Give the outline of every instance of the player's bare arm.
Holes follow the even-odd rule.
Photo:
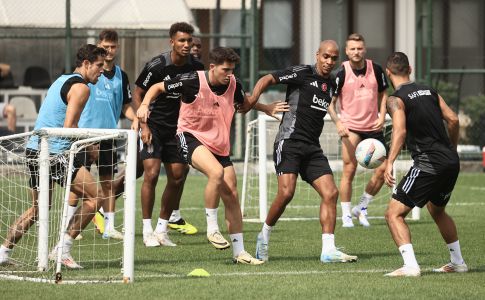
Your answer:
[[[249,105],[252,105],[249,107],[253,107],[259,99],[260,95],[270,86],[276,84],[276,80],[275,79],[271,74],[267,74],[259,79],[255,85],[252,92],[252,95],[248,97]]]
[[[128,103],[123,105],[122,110],[123,113],[128,120],[133,121],[136,119],[136,115],[134,110],[131,104],[132,103]]]
[[[149,90],[146,93],[140,106],[137,111],[137,117],[143,122],[147,122],[147,120],[149,116],[149,106],[154,100],[155,102],[156,97],[162,93],[165,93],[165,86],[164,82],[160,82],[151,86]]]
[[[339,136],[343,137],[347,137],[349,134],[348,128],[341,122],[337,113],[336,108],[336,104],[338,100],[338,96],[333,96],[330,104],[328,110],[328,112],[332,120],[335,124],[336,125]]]
[[[135,86],[135,88],[132,94],[132,104],[135,111],[138,109],[142,102],[144,96],[146,92],[147,91],[138,86]]]
[[[392,119],[393,130],[390,149],[389,152],[386,169],[384,175],[385,181],[388,186],[392,186],[396,183],[393,173],[393,164],[402,148],[404,144],[406,135],[406,124],[405,109],[403,101],[397,97],[392,96],[387,99],[387,110],[390,115]]]
[[[379,111],[379,117],[375,124],[373,128],[374,130],[378,131],[382,130],[383,127],[385,122],[386,108],[387,99],[388,97],[386,91],[383,91],[378,94]]]
[[[455,149],[456,149],[458,143],[459,133],[459,121],[458,117],[454,111],[447,105],[443,98],[439,95],[439,104],[442,112],[443,118],[447,123],[447,128],[451,143],[454,145]]]
[[[67,106],[65,119],[64,124],[64,128],[77,128],[79,119],[83,109],[86,103],[89,98],[90,91],[89,87],[85,84],[81,83],[77,83],[72,85],[67,95]]]

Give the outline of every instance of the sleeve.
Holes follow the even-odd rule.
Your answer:
[[[335,96],[340,96],[344,84],[345,78],[345,69],[342,65],[338,70],[336,74],[334,82],[335,90]]]
[[[236,104],[240,104],[244,103],[245,92],[243,88],[242,83],[239,78],[236,77],[236,89],[234,95],[234,103]]]
[[[381,66],[375,63],[373,63],[374,72],[375,74],[378,85],[378,92],[380,93],[386,90],[389,86],[386,76]]]
[[[165,64],[161,57],[157,57],[148,63],[147,63],[135,82],[136,85],[146,91],[154,84],[163,81],[162,74],[162,69]]]
[[[304,79],[306,74],[311,71],[311,67],[306,65],[299,65],[297,66],[293,66],[286,69],[274,72],[272,75],[275,79],[277,83],[286,84],[293,84],[300,85],[304,83]]]
[[[127,74],[123,71],[121,71],[122,73],[122,79],[123,95],[123,99],[122,104],[124,105],[132,102],[132,98],[129,81]]]

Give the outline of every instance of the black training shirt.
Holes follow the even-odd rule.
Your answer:
[[[290,107],[289,111],[284,113],[275,142],[286,139],[296,139],[319,145],[319,138],[323,129],[325,116],[335,90],[334,84],[334,80],[320,76],[316,71],[315,66],[307,65],[296,65],[288,68],[284,70],[278,71],[272,74],[277,83],[287,84],[286,100]]]
[[[443,120],[442,112],[439,103],[438,93],[432,88],[412,82],[401,85],[392,95],[404,101],[406,118],[406,144],[411,153],[415,167],[429,173],[435,174],[441,170],[448,168],[451,165],[459,163],[459,159],[456,151],[450,141]]]

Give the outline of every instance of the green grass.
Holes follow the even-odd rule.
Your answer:
[[[449,255],[436,227],[427,212],[423,210],[419,221],[410,221],[413,243],[417,258],[424,272],[421,277],[400,279],[384,278],[383,274],[402,265],[402,261],[383,219],[374,219],[370,228],[356,227],[352,229],[342,229],[338,221],[336,232],[336,244],[349,253],[359,256],[359,261],[352,264],[320,264],[319,259],[321,248],[321,237],[320,226],[318,220],[279,222],[271,236],[270,261],[259,267],[231,264],[232,250],[218,251],[208,244],[205,237],[205,221],[202,198],[205,178],[198,176],[188,176],[182,203],[182,214],[201,231],[194,236],[186,236],[173,232],[170,237],[179,247],[145,248],[142,243],[141,230],[141,210],[137,202],[136,223],[137,227],[135,261],[135,283],[128,285],[122,284],[56,285],[1,280],[0,285],[3,299],[17,298],[30,299],[56,298],[65,299],[69,297],[84,298],[169,298],[192,299],[226,298],[233,299],[248,298],[285,299],[297,297],[301,299],[344,298],[372,299],[381,298],[404,299],[425,299],[436,298],[459,299],[483,298],[485,294],[485,229],[484,173],[461,173],[447,212],[453,216],[458,228],[463,255],[470,269],[468,274],[434,274],[428,271],[448,261]],[[254,252],[256,235],[262,225],[254,223],[245,223],[244,232],[246,251]],[[189,278],[185,275],[195,268],[204,268],[213,276],[206,278]],[[157,187],[157,200],[165,184],[162,177]],[[65,272],[65,278],[76,277],[76,271]],[[88,243],[92,237],[88,236],[78,244]],[[223,224],[223,209],[219,211],[220,223]],[[154,219],[160,204],[156,201]],[[314,204],[318,206],[318,200],[313,198]],[[381,207],[386,203],[378,203]],[[295,205],[299,204],[296,198]]]

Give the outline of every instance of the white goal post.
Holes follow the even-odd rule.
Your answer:
[[[241,210],[245,221],[264,222],[268,209],[268,201],[272,201],[277,189],[276,177],[272,158],[274,139],[279,126],[279,121],[264,114],[259,114],[257,119],[249,122],[247,126],[241,201]],[[318,219],[318,201],[314,201],[318,196],[309,185],[298,179],[294,200],[287,207],[284,220]],[[338,187],[340,180],[340,174],[343,166],[341,158],[341,142],[335,126],[328,115],[325,118],[325,124],[320,139],[320,143],[334,173],[335,181]],[[353,201],[362,194],[365,186],[373,171],[365,169],[359,166],[353,184]],[[413,163],[407,150],[403,150],[394,166],[397,182]],[[380,206],[380,211],[374,212],[372,218],[382,218],[384,209],[391,195],[391,190],[384,185],[380,192],[376,196],[374,201]],[[391,125],[391,119],[386,117],[385,136],[390,135]],[[415,220],[419,219],[419,208],[413,209],[411,218]],[[295,213],[287,212],[293,208]]]
[[[136,183],[137,135],[135,131],[129,130],[107,129],[53,128],[46,128],[32,132],[2,137],[0,137],[0,190],[1,194],[0,231],[1,244],[6,238],[10,225],[32,202],[26,199],[28,195],[30,173],[27,167],[28,159],[25,154],[26,142],[33,134],[40,137],[40,150],[38,158],[39,174],[38,201],[38,215],[36,225],[30,228],[28,236],[24,236],[14,248],[14,254],[17,247],[21,249],[21,255],[13,257],[19,268],[11,267],[0,267],[0,276],[5,278],[43,282],[70,283],[106,281],[113,282],[117,281],[129,283],[134,281],[134,264]],[[63,279],[61,273],[61,248],[58,249],[57,257],[54,263],[49,263],[49,252],[54,244],[63,239],[63,233],[68,224],[67,214],[73,167],[74,157],[81,150],[100,141],[122,141],[122,145],[112,150],[122,152],[122,161],[117,163],[124,166],[123,229],[124,233],[120,261],[122,265],[114,275],[107,275],[102,272],[101,279],[88,276],[68,278]],[[69,139],[72,147],[67,152],[69,157],[64,188],[50,186],[50,169],[53,164],[53,156],[49,154],[49,139],[54,137]],[[79,252],[87,252],[85,248],[98,255],[102,256],[103,249],[109,249],[110,242],[100,242],[101,238],[92,234],[92,244],[78,246]],[[103,263],[110,265],[110,258],[103,258]],[[37,251],[28,248],[33,246],[37,240]],[[112,280],[120,274],[119,280]],[[113,243],[112,247],[121,248]],[[36,270],[32,270],[36,261]],[[53,203],[57,201],[63,204]],[[69,272],[70,276],[75,272]]]

